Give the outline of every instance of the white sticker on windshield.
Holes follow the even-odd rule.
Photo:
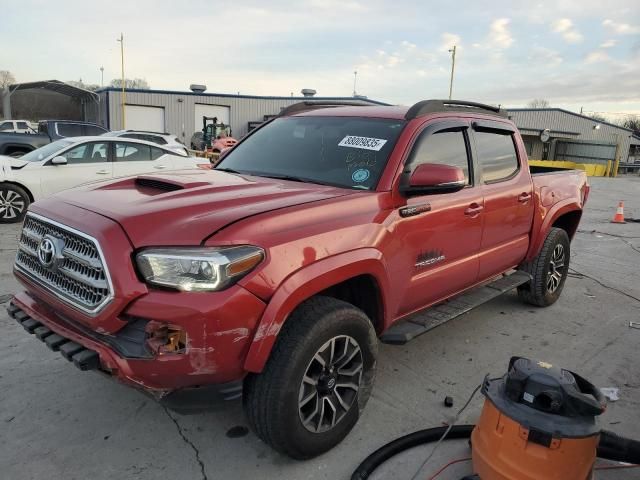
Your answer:
[[[387,141],[388,140],[383,139],[379,139],[366,137],[354,136],[347,135],[339,142],[338,146],[353,148],[364,149],[376,151],[380,151]]]

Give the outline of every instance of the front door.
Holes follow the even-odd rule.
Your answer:
[[[73,147],[59,155],[66,158],[68,164],[56,165],[48,161],[43,167],[41,178],[41,190],[45,196],[86,183],[104,180],[112,179],[112,165],[109,159],[108,142],[87,142]]]
[[[510,126],[496,122],[474,122],[474,130],[473,134],[477,159],[480,171],[484,201],[484,217],[483,232],[480,251],[480,265],[479,278],[483,280],[516,266],[523,260],[528,249],[533,213],[532,183],[530,175],[517,155],[515,133]]]
[[[397,314],[403,315],[434,303],[474,284],[478,275],[478,254],[482,231],[482,215],[483,201],[481,189],[474,180],[470,151],[468,123],[460,121],[446,121],[427,126],[418,137],[406,163],[405,173],[411,172],[421,163],[435,163],[462,167],[467,179],[467,186],[458,192],[450,193],[413,196],[407,200],[407,205],[400,208],[395,237],[401,240],[398,257],[390,262],[391,277],[404,292]]]

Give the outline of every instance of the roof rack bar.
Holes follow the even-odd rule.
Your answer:
[[[329,101],[317,100],[315,101],[303,101],[288,106],[282,109],[278,116],[282,117],[306,111],[322,108],[330,108],[344,106],[372,106],[372,105],[361,100],[341,100]]]
[[[453,111],[464,111],[469,112],[473,109],[483,110],[483,113],[488,113],[500,116],[507,117],[507,112],[503,109],[489,105],[476,102],[456,100],[423,100],[411,106],[405,115],[405,119],[409,120],[431,113]]]

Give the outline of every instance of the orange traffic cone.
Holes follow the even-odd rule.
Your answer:
[[[616,213],[613,218],[612,223],[626,223],[625,219],[624,218],[624,202],[620,201],[617,208]]]

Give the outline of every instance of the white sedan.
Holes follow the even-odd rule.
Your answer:
[[[191,168],[210,168],[211,166],[206,160],[182,155],[150,142],[131,139],[100,137],[75,137],[58,140],[26,154],[19,158],[0,156],[0,223],[8,223],[21,221],[26,213],[28,205],[32,202],[66,189],[90,182],[144,173]]]

